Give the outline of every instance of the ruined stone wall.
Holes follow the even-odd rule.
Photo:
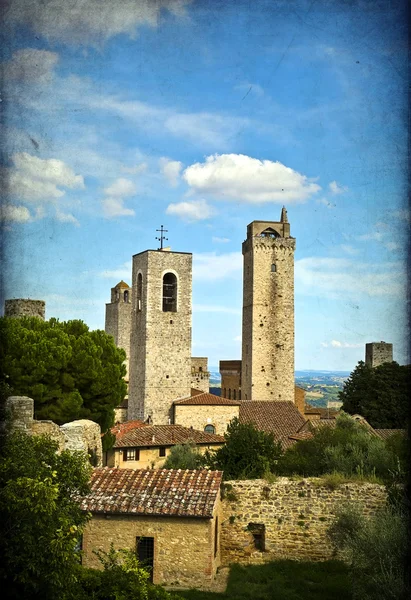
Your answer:
[[[244,266],[242,360],[242,399],[260,401],[294,401],[294,260],[295,240],[289,237],[285,238],[251,236],[243,243]]]
[[[208,370],[208,359],[205,357],[191,357],[191,387],[209,393],[209,384],[210,374]]]
[[[222,436],[227,430],[228,425],[234,417],[239,417],[239,406],[209,405],[174,405],[174,423],[186,427],[191,427],[196,430],[203,431],[207,425],[213,425],[215,428],[215,433]]]
[[[333,557],[333,549],[326,533],[338,510],[346,503],[360,505],[364,514],[370,517],[386,504],[386,492],[383,485],[350,483],[340,485],[337,489],[331,490],[324,486],[319,478],[306,479],[293,481],[287,478],[280,478],[274,483],[268,483],[264,480],[232,481],[224,483],[223,517],[221,541],[222,564],[227,565],[233,562],[248,564],[256,564],[279,559],[308,560],[325,560]],[[257,549],[252,524],[265,526],[265,547],[263,551]]]
[[[102,465],[102,454],[101,431],[100,426],[96,423],[90,420],[83,419],[70,422],[63,425],[60,428],[64,435],[65,439],[65,448],[72,451],[77,450],[83,451],[89,455],[93,465],[97,467]]]
[[[150,250],[133,256],[133,304],[128,411],[128,418],[146,420],[150,415],[152,424],[168,424],[172,417],[172,402],[176,399],[189,396],[191,387],[191,348],[192,280],[192,254]],[[177,278],[177,312],[163,312],[163,276],[167,273],[173,273]],[[142,276],[142,298],[140,299],[137,290],[140,272]]]
[[[365,363],[372,368],[376,367],[382,364],[393,361],[393,344],[382,342],[366,343]]]
[[[10,299],[5,301],[5,313],[4,313],[6,317],[22,317],[26,316],[33,317],[31,316],[37,317],[43,320],[45,319],[45,302],[41,300],[21,299]]]
[[[154,538],[154,564],[153,577],[154,583],[159,584],[201,588],[209,585],[219,564],[219,555],[214,558],[213,536],[215,519],[154,517],[123,515],[111,515],[107,516],[95,514],[87,525],[83,535],[83,566],[101,569],[101,564],[93,552],[94,549],[109,550],[112,541],[116,549],[125,548],[136,550],[136,538],[141,536]]]

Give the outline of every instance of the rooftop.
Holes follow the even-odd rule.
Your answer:
[[[306,420],[300,413],[295,404],[289,401],[243,401],[240,405],[239,418],[241,423],[253,423],[257,429],[273,434],[276,440],[281,442],[284,449],[292,445],[293,442],[289,439],[289,436],[295,434],[304,424]]]
[[[194,395],[192,390],[192,395],[190,398],[182,399],[174,401],[174,405],[221,405],[230,406],[228,405],[239,406],[241,403],[241,401],[230,400],[210,393],[204,392],[198,392],[196,389]]]
[[[117,433],[112,429],[111,431],[116,434],[116,440],[113,448],[140,447],[147,447],[170,446],[187,442],[192,441],[196,444],[221,444],[225,442],[224,437],[214,434],[196,430],[178,425],[149,425],[145,424],[140,421],[127,422],[120,425],[123,429]],[[136,425],[127,427],[128,423],[133,423]]]
[[[216,501],[219,496],[222,477],[222,473],[218,471],[198,470],[143,470],[108,468],[98,468],[93,470],[91,478],[91,492],[80,500],[80,506],[82,510],[96,513],[194,517],[211,518]]]
[[[128,432],[136,429],[140,427],[147,426],[147,424],[140,420],[131,420],[121,423],[117,424],[111,428],[111,433],[115,434],[117,438],[121,436]]]

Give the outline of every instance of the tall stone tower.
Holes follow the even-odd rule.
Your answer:
[[[133,256],[132,309],[128,419],[149,419],[154,424],[168,424],[172,416],[171,411],[173,399],[190,396],[191,378],[192,253],[172,252],[168,249],[160,250],[148,250]]]
[[[367,343],[365,349],[365,363],[372,368],[376,367],[382,364],[389,362],[393,362],[393,344],[382,341],[380,342]]]
[[[294,401],[294,261],[295,239],[290,236],[290,229],[285,208],[282,208],[280,222],[253,221],[247,228],[247,237],[242,246],[244,261],[243,288],[242,365],[242,399],[257,401]]]
[[[105,325],[105,332],[113,336],[116,346],[125,350],[127,356],[126,361],[127,372],[126,379],[128,381],[130,348],[131,317],[132,311],[132,291],[129,285],[121,280],[115,287],[111,288],[111,302],[106,304]]]

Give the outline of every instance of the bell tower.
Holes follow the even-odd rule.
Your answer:
[[[290,234],[290,228],[285,207],[283,207],[279,222],[254,221],[247,226],[247,237],[242,246],[244,261],[243,286],[242,361],[242,399],[264,401],[294,401],[294,260],[295,240]]]
[[[130,346],[131,309],[132,305],[131,300],[132,291],[128,284],[121,280],[115,287],[111,288],[111,302],[106,304],[105,323],[105,332],[111,335],[114,339],[116,346],[125,350],[126,354],[126,369],[127,367],[126,381],[128,381],[129,366]]]

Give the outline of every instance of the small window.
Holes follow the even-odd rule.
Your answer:
[[[231,388],[229,388],[228,395],[228,399],[231,399]]]
[[[224,398],[226,398],[226,388],[224,388]]]
[[[123,460],[126,461],[138,461],[139,459],[139,449],[133,448],[128,448],[123,451]]]
[[[166,448],[164,447],[160,447],[159,450],[159,457],[165,457],[166,455]]]
[[[241,400],[241,390],[239,390],[238,396],[238,400]]]
[[[236,400],[236,391],[234,388],[233,393],[233,400]]]
[[[129,302],[129,292],[126,290],[124,293],[124,302],[127,303]]]
[[[218,541],[219,543],[218,536],[218,516],[216,516],[215,521],[214,543],[214,557],[216,557],[218,550]]]
[[[142,286],[143,282],[141,273],[139,273],[137,279],[137,311],[141,311],[142,309]]]
[[[253,537],[255,549],[264,552],[265,550],[265,525],[256,523],[248,523],[248,529]]]
[[[207,433],[215,434],[215,427],[213,425],[209,424],[205,426],[204,431]]]
[[[166,273],[163,278],[163,312],[177,312],[177,279],[175,274],[171,273]]]
[[[203,370],[202,366],[199,366],[199,372],[202,372]]]
[[[276,272],[277,268],[276,270],[276,264],[272,264],[271,267],[271,272]]]
[[[154,557],[154,537],[136,537],[136,551],[137,557],[143,568],[148,571],[149,575],[149,581],[153,583]]]

